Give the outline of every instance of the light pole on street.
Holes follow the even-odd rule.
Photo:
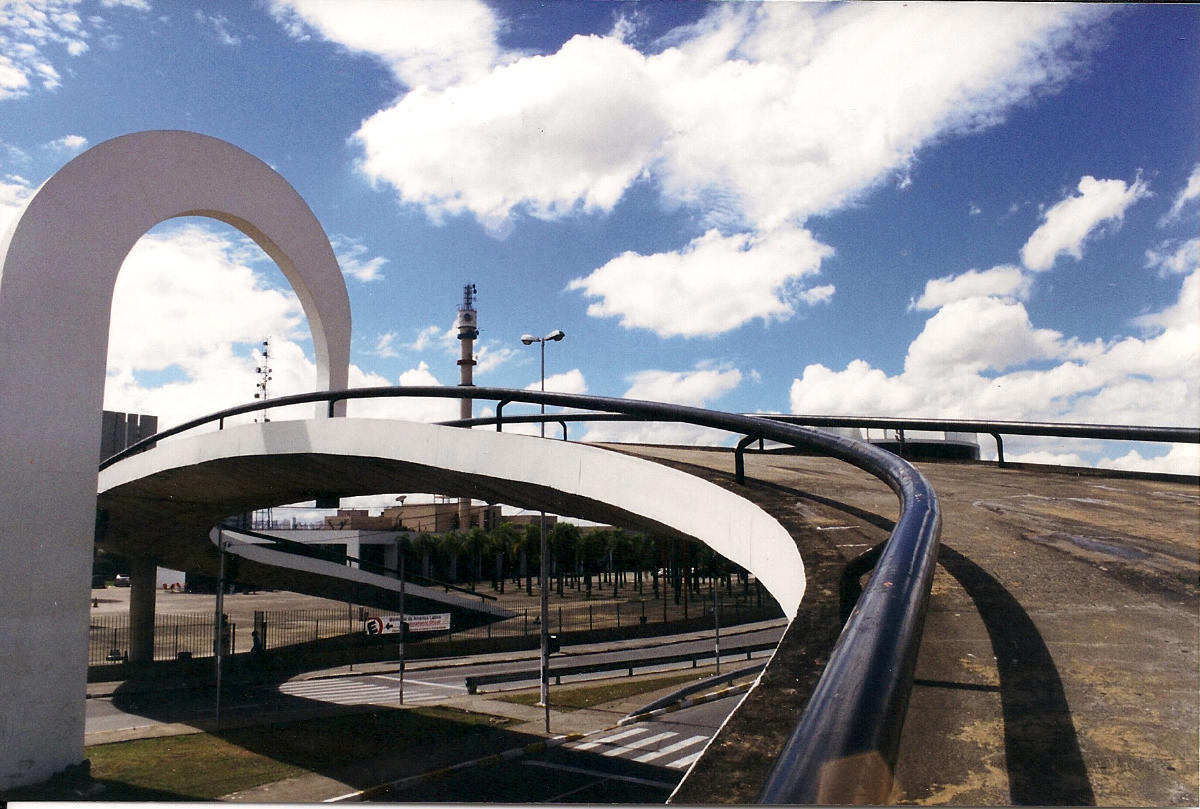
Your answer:
[[[540,512],[540,549],[539,572],[540,603],[540,697],[545,713],[545,728],[548,733],[550,726],[549,677],[549,621],[548,598],[548,560],[545,511]],[[545,344],[549,341],[561,341],[565,335],[561,330],[556,330],[539,339],[530,334],[523,335],[521,341],[525,346],[540,342],[541,352],[541,391],[545,392]],[[544,438],[545,426],[544,419],[540,425],[540,435]],[[541,403],[541,414],[545,415],[545,404]]]

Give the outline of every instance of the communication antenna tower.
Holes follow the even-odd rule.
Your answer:
[[[257,391],[253,397],[263,400],[264,406],[260,419],[255,420],[265,423],[270,421],[266,404],[269,394],[269,383],[272,378],[272,370],[269,366],[270,356],[270,337],[262,341],[262,364],[254,370],[260,379],[256,385]]]
[[[270,357],[270,337],[263,340],[261,352],[262,356],[261,365],[256,367],[255,371],[259,378],[256,388],[255,398],[263,400],[264,406],[260,418],[255,420],[257,422],[266,423],[270,421],[266,404],[269,394],[269,383],[272,378],[272,369],[269,365]],[[257,512],[257,518],[252,517],[252,528],[263,528],[270,530],[273,526],[273,514],[271,509],[267,508]]]

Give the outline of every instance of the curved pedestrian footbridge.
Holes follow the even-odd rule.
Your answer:
[[[1195,481],[1031,466],[932,462],[916,464],[937,491],[943,519],[942,539],[890,799],[898,803],[951,804],[1195,805],[1198,795],[1200,712],[1200,492]],[[886,541],[898,515],[896,496],[875,477],[832,459],[786,452],[747,452],[744,484],[735,483],[730,451],[622,445],[599,447],[457,428],[351,418],[253,425],[163,442],[100,473],[100,507],[108,513],[105,542],[130,554],[154,554],[167,564],[214,569],[216,554],[207,530],[228,513],[322,496],[404,491],[442,492],[700,539],[757,573],[795,618],[762,678],[688,773],[673,799],[676,803],[753,802],[811,693],[843,625],[844,603],[859,591],[854,561]],[[274,574],[291,589],[361,586],[285,570]],[[486,606],[441,602],[487,621]],[[384,593],[390,584],[366,581]]]
[[[409,491],[466,497],[645,530],[660,536],[696,538],[755,573],[789,615],[794,614],[804,593],[804,565],[789,533],[757,505],[694,475],[595,447],[518,435],[387,420],[339,418],[259,423],[169,440],[101,471],[98,486],[104,548],[132,558],[155,558],[163,566],[216,575],[220,557],[209,530],[230,515],[322,497],[341,497]],[[396,578],[235,542],[241,577],[259,584],[386,608],[395,607]],[[407,587],[414,610],[437,606],[473,623],[508,615],[484,602],[431,587]]]

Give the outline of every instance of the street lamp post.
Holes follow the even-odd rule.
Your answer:
[[[550,726],[549,677],[549,621],[548,598],[548,557],[545,512],[543,509],[540,513],[540,549],[539,572],[540,605],[540,697],[545,713],[545,728],[548,733]],[[538,338],[530,334],[522,335],[521,342],[526,345],[540,342],[541,356],[541,391],[545,392],[545,344],[549,341],[561,341],[565,335],[561,330],[555,330],[544,337]],[[543,420],[540,424],[540,435],[544,439],[545,425]],[[546,414],[544,401],[540,406],[541,414]]]

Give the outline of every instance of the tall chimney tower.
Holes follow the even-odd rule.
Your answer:
[[[464,288],[462,304],[458,308],[456,325],[458,332],[457,336],[461,346],[460,358],[457,363],[460,368],[460,386],[473,387],[473,368],[476,364],[473,355],[473,342],[478,337],[477,318],[474,301],[477,290],[474,284],[466,284]],[[464,397],[460,405],[460,418],[468,419],[473,417],[473,400]]]
[[[466,284],[463,289],[463,301],[458,308],[456,326],[461,347],[460,358],[457,363],[460,368],[460,386],[468,387],[473,386],[473,369],[476,364],[473,353],[474,340],[478,337],[477,318],[474,302],[477,290],[474,284]],[[472,500],[468,498],[460,498],[458,507],[459,529],[465,531],[469,529]],[[464,397],[460,402],[460,418],[468,419],[473,417],[473,400]]]

